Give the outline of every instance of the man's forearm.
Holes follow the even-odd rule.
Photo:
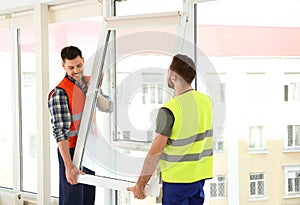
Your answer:
[[[160,157],[167,142],[168,137],[164,136],[165,135],[158,134],[154,139],[152,144],[145,159],[141,174],[136,184],[142,187],[145,187],[155,170],[157,166],[160,159]]]
[[[61,155],[64,162],[65,167],[69,167],[74,165],[73,164],[70,154],[69,145],[69,141],[67,140],[63,140],[58,142],[58,147]]]
[[[72,160],[71,157],[69,147],[69,142],[68,140],[64,140],[59,142],[58,143],[59,150],[64,162],[65,168],[65,175],[68,182],[72,185],[78,184],[77,177],[78,174],[85,174],[84,172],[80,170],[74,165]]]
[[[161,153],[153,155],[147,155],[146,159],[145,159],[142,171],[138,179],[137,184],[138,185],[142,187],[145,187],[148,182],[153,174],[155,170],[157,167],[160,157]]]

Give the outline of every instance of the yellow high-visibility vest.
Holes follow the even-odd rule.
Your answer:
[[[213,172],[213,121],[212,104],[211,100],[208,96],[193,90],[192,90],[173,98],[163,106],[171,110],[174,116],[174,123],[172,128],[172,132],[164,149],[160,159],[160,166],[162,175],[162,179],[164,182],[177,183],[190,183],[205,179],[212,178]]]

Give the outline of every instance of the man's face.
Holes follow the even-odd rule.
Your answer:
[[[69,59],[65,59],[65,61],[61,63],[64,69],[69,76],[75,80],[77,80],[81,79],[83,75],[84,66],[84,59],[79,56],[75,57],[77,58],[71,60]]]
[[[171,76],[173,75],[173,71],[169,69],[168,70],[168,75],[167,79],[168,87],[174,89],[174,84],[171,80]]]

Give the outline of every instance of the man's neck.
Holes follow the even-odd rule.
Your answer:
[[[190,85],[186,85],[188,86],[178,87],[180,86],[176,87],[175,88],[175,96],[181,95],[182,94],[188,91],[193,90],[192,86]]]

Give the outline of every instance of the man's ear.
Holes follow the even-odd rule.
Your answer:
[[[175,73],[173,73],[173,75],[171,77],[171,81],[174,82],[177,80],[177,77]]]

